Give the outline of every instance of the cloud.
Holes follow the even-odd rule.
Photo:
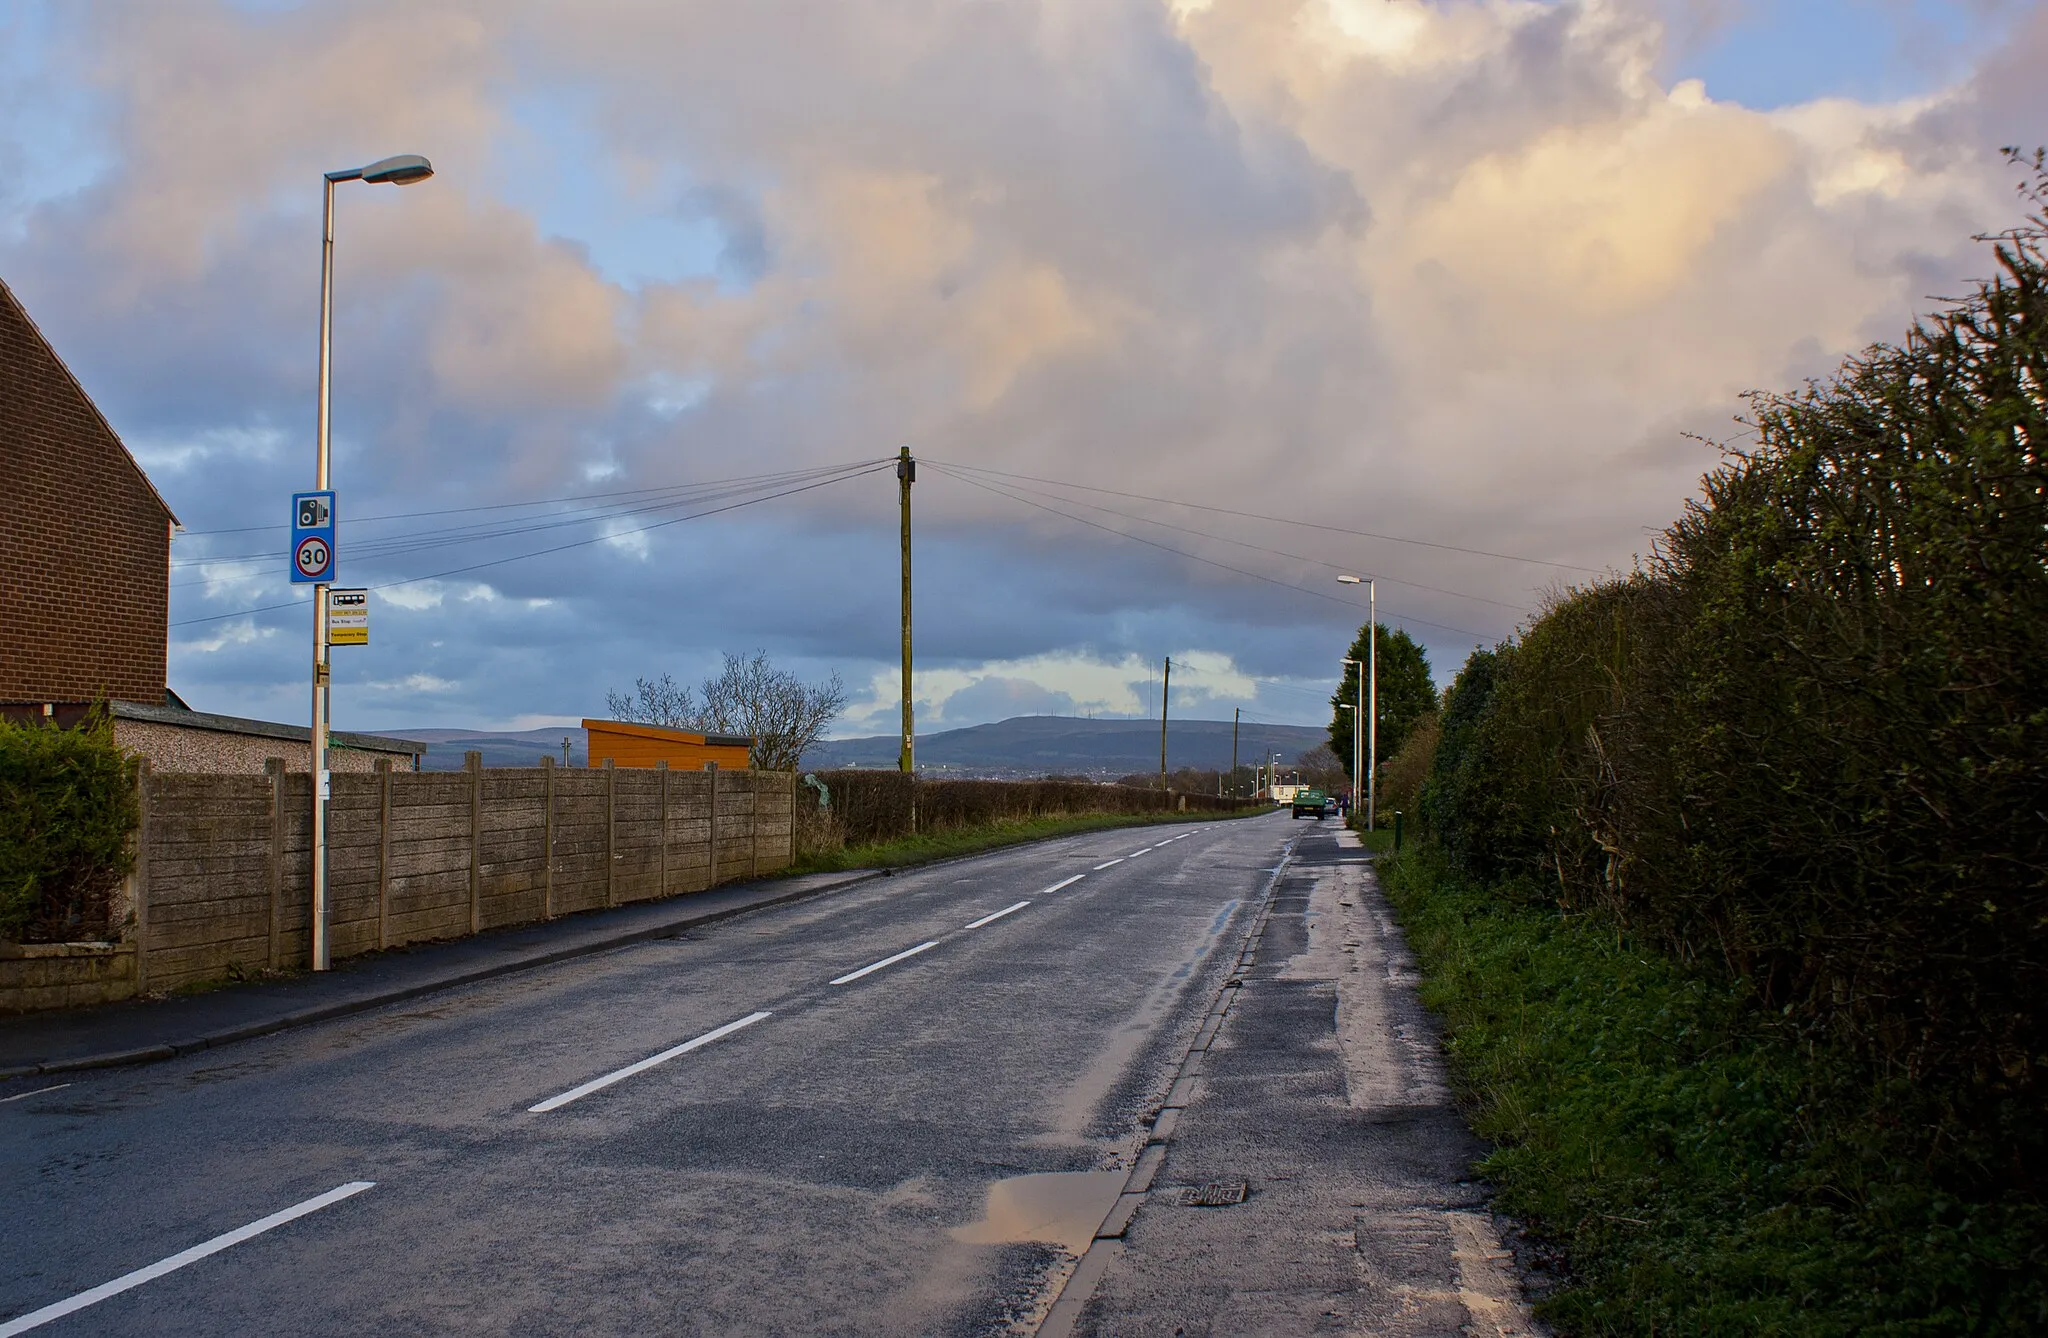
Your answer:
[[[1741,392],[1816,376],[1983,267],[1969,236],[2014,216],[1998,146],[2039,132],[2048,11],[2018,17],[1967,78],[1893,102],[1807,96],[1759,111],[1666,71],[1736,19],[1715,0],[987,0],[976,5],[434,0],[243,6],[111,2],[51,8],[0,135],[0,167],[47,140],[83,146],[64,190],[0,197],[0,267],[197,531],[257,525],[310,476],[320,170],[400,151],[428,153],[438,177],[403,192],[348,184],[337,193],[334,472],[348,515],[402,517],[343,535],[349,580],[446,579],[389,590],[363,681],[474,684],[374,705],[419,723],[574,717],[641,672],[696,674],[723,650],[761,645],[814,678],[836,668],[865,688],[854,720],[893,729],[896,486],[886,471],[689,524],[677,517],[743,499],[740,483],[664,509],[651,488],[794,472],[916,449],[918,691],[934,724],[1032,708],[1137,713],[1148,667],[1173,652],[1195,711],[1257,701],[1278,718],[1319,719],[1335,655],[1364,616],[1330,569],[1376,573],[1389,621],[1409,621],[1445,663],[1508,632],[1563,570],[1458,549],[1624,569],[1714,462],[1686,433],[1727,434]],[[186,693],[303,709],[297,634],[250,642],[203,629],[173,652]],[[174,590],[179,619],[288,601],[258,560]],[[255,553],[260,536],[211,536],[180,555]],[[1109,490],[1090,492],[938,467],[944,461]],[[676,263],[616,251],[687,239]]]

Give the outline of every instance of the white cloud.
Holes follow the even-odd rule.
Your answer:
[[[970,5],[533,4],[533,0],[317,0],[276,13],[120,2],[53,9],[63,33],[41,82],[96,90],[107,167],[72,195],[0,204],[0,266],[72,347],[184,514],[260,514],[301,475],[302,433],[252,426],[310,416],[312,173],[383,150],[429,153],[440,175],[417,190],[346,192],[337,319],[337,420],[356,514],[460,506],[813,467],[914,446],[924,456],[1593,568],[1625,565],[1680,508],[1711,458],[1683,433],[1724,431],[1742,392],[1820,374],[1983,266],[1968,235],[2012,220],[2011,180],[1995,149],[2036,125],[2048,14],[2015,30],[1974,76],[1931,97],[1876,105],[1833,99],[1763,113],[1654,76],[1670,43],[1653,0],[992,0]],[[953,637],[919,685],[933,723],[1014,701],[1131,714],[1153,657],[1189,645],[1191,702],[1245,695],[1348,638],[1353,612],[1116,539],[928,471],[917,488],[920,542],[945,541],[952,566],[920,576],[919,634]],[[494,585],[433,582],[379,591],[397,610],[435,611],[436,652],[459,659],[513,624],[484,608],[541,607],[630,665],[766,642],[866,681],[860,719],[893,726],[890,580],[844,577],[895,524],[887,481],[782,500],[795,562],[823,575],[706,590],[700,564],[654,560],[681,533],[614,522],[599,545],[492,571]],[[503,190],[531,95],[603,156],[590,173],[629,183],[617,207],[669,211],[731,254],[631,280]],[[1525,609],[1556,572],[1463,553],[1097,498],[1311,561],[1171,536],[1172,545],[1319,591],[1326,561]],[[1381,607],[1474,633],[1439,640],[1443,653],[1508,633],[1516,612],[1421,588]],[[533,668],[509,714],[587,693],[588,667]],[[467,548],[389,564],[395,576],[462,566]],[[209,569],[204,612],[251,589]],[[698,614],[683,626],[643,611],[685,603]],[[502,663],[556,665],[523,641]],[[294,683],[303,666],[280,649],[273,677]],[[232,644],[212,631],[180,650]]]

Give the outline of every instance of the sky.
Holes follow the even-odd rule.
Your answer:
[[[334,651],[337,728],[537,728],[604,714],[606,692],[666,672],[687,683],[756,648],[809,680],[840,674],[849,696],[838,734],[893,733],[898,715],[897,449],[912,449],[919,729],[1037,714],[1151,715],[1168,655],[1175,715],[1318,724],[1366,604],[1339,573],[1375,576],[1379,615],[1426,646],[1441,681],[1572,585],[1633,567],[1741,431],[1744,392],[1797,389],[1986,271],[1980,234],[2019,217],[2003,146],[2048,142],[2048,0],[979,0],[349,0],[0,0],[0,270],[179,515],[171,578],[170,684],[196,708],[296,723],[307,718],[311,604],[285,577],[288,495],[313,486],[321,173],[408,152],[434,161],[430,182],[338,187],[332,412],[341,581],[372,588],[371,645]]]

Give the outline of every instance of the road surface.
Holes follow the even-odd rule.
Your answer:
[[[1355,965],[1333,897],[1372,910],[1368,873],[1327,824],[1294,824],[1283,816],[1087,834],[917,871],[708,928],[166,1063],[0,1088],[0,1334],[905,1334],[1356,1331],[1455,1332],[1493,1304],[1451,1226],[1484,1220],[1462,1175],[1473,1149],[1448,1106],[1420,1014],[1402,1013],[1400,973],[1372,967],[1379,1015],[1346,1014],[1337,978]],[[1245,1204],[1181,1210],[1173,1186],[1220,1156],[1249,1187]],[[1356,1233],[1348,1245],[1285,1207],[1293,1190],[1272,1156],[1343,1190],[1321,1207]],[[1117,1240],[1094,1241],[1150,1142],[1148,1194]],[[1399,1105],[1409,1132],[1367,1129],[1374,1100]],[[1359,1061],[1386,1069],[1377,1080],[1346,1075]],[[1406,1162],[1358,1168],[1394,1149]]]

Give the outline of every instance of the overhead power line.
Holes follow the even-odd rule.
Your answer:
[[[379,557],[538,532],[639,514],[655,513],[716,498],[723,498],[845,472],[876,463],[871,460],[814,469],[618,493],[609,496],[639,496],[662,492],[660,500],[628,505],[611,504],[552,513],[545,517],[526,517],[461,526],[409,531],[348,543],[353,558]],[[172,562],[173,568],[223,566],[279,560],[281,550],[267,549],[256,552],[201,556]],[[486,507],[453,509],[344,521],[344,531],[378,520],[460,514],[467,511],[512,509],[554,504],[551,499]]]
[[[1557,568],[1597,575],[1601,569],[1551,560],[1503,553],[1420,539],[1330,525],[1173,499],[1163,498],[1089,485],[1018,474],[924,457],[930,463],[1011,480],[1018,480],[1233,516],[1475,556]]]
[[[600,500],[609,498],[646,496],[686,489],[717,487],[723,485],[778,481],[804,474],[815,474],[855,468],[875,461],[863,460],[806,470],[780,472],[594,493],[572,494],[556,497],[464,507],[346,518],[343,524],[360,524],[390,520],[422,518]],[[203,530],[180,530],[186,537],[202,537],[225,534],[288,531],[290,527],[284,523]]]
[[[1018,492],[1079,506],[1139,523],[1155,526],[1322,567],[1335,572],[1351,571],[1352,567],[1278,549],[1093,503],[1014,485]],[[1526,611],[1526,606],[1440,587],[1379,574],[1378,579],[1387,583],[1497,606],[1518,613]]]
[[[1121,530],[1031,499],[999,485],[982,481],[927,459],[925,463],[951,478],[1031,507],[1058,515],[1076,523],[1254,580],[1339,604],[1354,610],[1364,610],[1366,606],[1317,589],[1298,585]],[[1485,634],[1405,614],[1393,613],[1401,620],[1483,640]]]
[[[883,460],[846,472],[763,495],[609,534],[601,535],[431,573],[370,585],[367,589],[384,590],[459,575],[622,538],[780,498],[806,492],[893,467],[894,460]],[[290,600],[224,613],[180,620],[169,625],[175,628],[303,606],[305,600]]]

